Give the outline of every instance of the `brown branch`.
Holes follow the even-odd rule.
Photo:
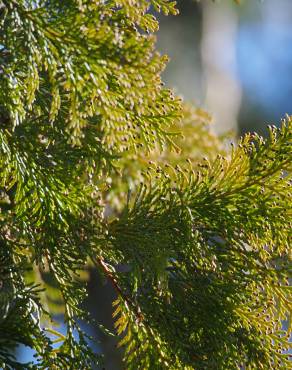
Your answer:
[[[132,300],[129,296],[125,294],[125,293],[120,286],[117,280],[113,274],[109,269],[107,265],[102,257],[98,257],[96,260],[98,264],[102,269],[106,276],[111,282],[114,288],[124,301],[126,301],[128,304],[133,310],[136,316],[138,321],[142,321],[143,320],[143,316],[139,307]]]

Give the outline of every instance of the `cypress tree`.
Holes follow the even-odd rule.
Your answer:
[[[149,8],[168,14],[176,14],[175,2],[166,0],[0,0],[0,154],[0,367],[6,369],[91,369],[94,364],[102,364],[102,356],[91,350],[88,337],[79,322],[92,320],[80,304],[86,296],[86,266],[95,266],[111,281],[118,295],[113,308],[116,332],[108,334],[117,336],[124,351],[125,369],[286,369],[290,366],[288,350],[291,327],[291,288],[288,281],[291,271],[291,203],[292,129],[290,116],[283,120],[279,128],[269,126],[266,138],[248,133],[230,148],[210,132],[208,115],[199,109],[187,106],[161,83],[160,76],[168,60],[155,50],[155,33],[158,23]],[[12,353],[22,343],[35,351],[35,363],[20,364]],[[61,308],[55,303],[60,301],[67,333],[60,333],[54,322],[54,314]]]

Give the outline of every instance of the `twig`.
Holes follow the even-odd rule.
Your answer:
[[[117,280],[109,269],[107,265],[102,257],[98,257],[96,260],[99,265],[100,266],[107,277],[111,282],[113,286],[117,292],[129,305],[133,310],[136,316],[139,321],[143,320],[143,316],[140,309],[124,292],[120,286]]]

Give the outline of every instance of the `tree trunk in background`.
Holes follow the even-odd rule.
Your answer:
[[[217,132],[230,131],[228,130],[237,131],[237,120],[241,102],[241,87],[237,77],[236,54],[236,37],[238,21],[238,16],[234,8],[230,4],[220,3],[220,7],[219,5],[206,1],[202,3],[202,32],[201,51],[203,71],[206,89],[205,102],[206,109],[212,114],[216,123],[215,127]]]
[[[103,281],[98,271],[92,269],[90,276],[90,280],[88,284],[88,293],[89,295],[86,304],[93,318],[99,323],[103,325],[107,328],[113,331],[113,324],[112,311],[113,313],[112,302],[117,298],[113,287],[110,281]],[[96,344],[100,347],[105,359],[105,370],[119,370],[123,369],[121,351],[117,349],[117,339],[109,336],[99,331],[94,334],[95,339],[100,342]]]

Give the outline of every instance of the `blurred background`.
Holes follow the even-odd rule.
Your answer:
[[[239,7],[231,0],[220,0],[216,1],[204,0],[199,3],[193,0],[178,0],[178,6],[180,13],[179,17],[160,17],[160,30],[158,34],[158,50],[169,55],[171,59],[163,77],[168,86],[172,87],[187,100],[206,109],[214,117],[214,129],[218,132],[223,132],[232,129],[239,133],[256,130],[262,133],[267,124],[278,124],[285,115],[292,113],[292,52],[292,0],[241,0]]]
[[[163,75],[163,79],[168,86],[172,88],[187,101],[207,110],[213,117],[215,132],[223,133],[231,130],[240,135],[247,131],[257,131],[263,134],[267,124],[278,124],[285,114],[292,114],[292,0],[241,0],[239,7],[231,0],[212,1],[204,0],[199,3],[194,0],[178,0],[179,16],[160,16],[160,30],[157,35],[158,50],[162,53],[170,55],[170,61]],[[92,271],[88,285],[89,297],[86,305],[97,320],[107,327],[112,328],[111,311],[111,303],[115,295],[110,283],[102,281],[97,271]],[[94,348],[99,340],[99,350],[105,353],[105,370],[122,370],[120,353],[113,339],[91,328],[86,328],[94,336]],[[23,348],[19,348],[19,355],[22,361],[32,360],[32,353]]]

